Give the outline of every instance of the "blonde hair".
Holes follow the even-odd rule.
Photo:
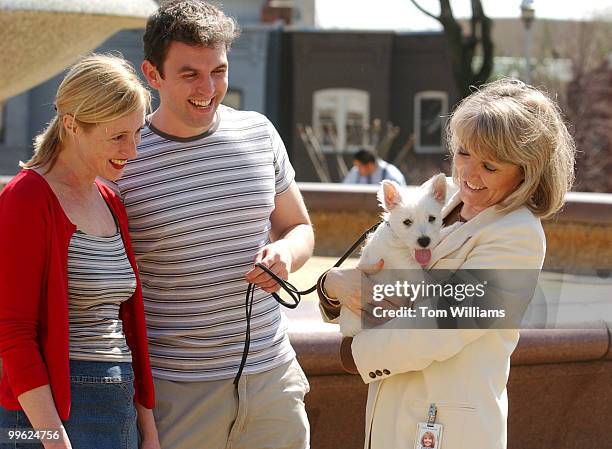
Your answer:
[[[453,155],[463,146],[472,154],[485,159],[514,164],[520,167],[524,178],[521,184],[500,204],[504,213],[526,205],[537,217],[548,218],[560,209],[564,202],[565,195],[572,187],[574,180],[575,144],[564,122],[558,105],[540,90],[513,79],[503,79],[485,85],[463,100],[454,111],[446,129],[450,150]],[[457,183],[457,174],[453,165],[453,177]]]
[[[62,121],[63,115],[70,114],[77,124],[87,130],[99,123],[109,122],[120,118],[140,108],[150,109],[150,93],[139,80],[133,67],[120,56],[92,54],[80,60],[71,67],[60,85],[56,94],[55,103],[56,115],[48,124],[45,130],[34,139],[34,155],[26,163],[20,162],[20,167],[27,168],[47,166],[47,171],[52,169],[61,150],[61,145],[66,136]]]

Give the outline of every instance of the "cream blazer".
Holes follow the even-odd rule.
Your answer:
[[[362,379],[369,387],[366,414],[365,449],[413,449],[416,436],[417,423],[426,421],[429,404],[434,402],[438,408],[437,422],[444,425],[442,449],[505,449],[507,440],[507,395],[506,388],[510,367],[510,356],[518,342],[519,334],[518,330],[442,329],[406,329],[405,323],[399,329],[395,318],[379,328],[364,330],[353,338],[352,353]],[[525,207],[506,214],[500,214],[498,206],[492,206],[454,230],[433,251],[429,269],[541,269],[545,254],[545,236],[540,221]],[[443,208],[443,216],[447,215],[461,202],[456,192]],[[516,289],[517,285],[504,285],[503,288]]]

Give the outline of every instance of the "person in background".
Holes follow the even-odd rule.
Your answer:
[[[2,378],[0,384],[0,429],[37,429],[50,431],[42,444],[2,443],[0,447],[79,449],[136,449],[138,444],[137,426],[140,431],[141,449],[159,449],[153,414],[154,390],[149,360],[141,287],[129,237],[126,212],[119,197],[96,177],[117,180],[128,159],[135,157],[141,131],[150,102],[150,95],[127,62],[115,56],[91,55],[76,63],[68,72],[58,89],[55,102],[56,114],[45,130],[35,140],[33,156],[0,194],[0,353],[2,360]]]
[[[405,178],[398,168],[391,164],[377,157],[375,153],[367,149],[362,148],[356,152],[353,158],[354,165],[344,178],[343,183],[348,184],[379,184],[384,180],[392,180],[402,186],[406,185]]]

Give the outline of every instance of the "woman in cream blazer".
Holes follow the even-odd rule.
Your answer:
[[[498,287],[516,298],[530,299],[534,288],[516,281],[506,270],[541,270],[545,254],[545,238],[540,219],[551,215],[560,208],[573,179],[574,146],[556,105],[541,92],[518,81],[502,80],[487,85],[464,100],[453,113],[448,128],[456,190],[442,211],[446,223],[461,222],[433,251],[428,270],[445,269],[450,271],[479,269],[496,270]],[[429,405],[433,403],[437,408],[436,422],[444,425],[441,449],[505,449],[507,439],[507,397],[506,388],[510,367],[510,357],[519,340],[518,329],[416,329],[406,325],[406,320],[395,318],[376,328],[364,330],[352,338],[351,351],[358,372],[369,387],[366,411],[365,449],[415,448],[418,423],[427,421]],[[361,308],[359,269],[333,269],[318,282],[324,319],[335,320],[341,304],[357,311]]]

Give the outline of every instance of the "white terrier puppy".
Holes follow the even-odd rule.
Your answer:
[[[451,228],[445,228],[446,233],[443,233],[441,211],[445,202],[447,187],[445,174],[437,174],[413,192],[407,192],[393,181],[383,180],[377,197],[384,211],[382,224],[368,236],[362,251],[358,266],[373,265],[384,259],[384,269],[420,269],[426,267],[431,259],[431,251]],[[340,331],[345,336],[353,336],[362,330],[360,318],[344,306],[339,317]],[[381,272],[370,276],[374,283],[385,283]]]

